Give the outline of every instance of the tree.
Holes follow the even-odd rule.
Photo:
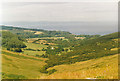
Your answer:
[[[12,49],[14,51],[18,52],[22,52],[21,48],[23,48],[28,47],[23,43],[24,42],[20,40],[19,36],[17,36],[17,35],[7,31],[3,31],[2,34],[2,46],[7,48],[7,50],[11,50]]]

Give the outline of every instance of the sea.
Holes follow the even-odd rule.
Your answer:
[[[82,34],[97,35],[95,34],[103,35],[115,32],[119,31],[118,30],[118,26],[117,22],[79,22],[81,21],[77,22],[79,21],[73,22],[54,22],[44,21],[40,21],[38,22],[2,22],[1,25],[11,26],[18,27],[28,28],[37,29],[42,29],[52,31],[52,30],[59,31],[66,31],[71,33],[74,34],[78,35]]]

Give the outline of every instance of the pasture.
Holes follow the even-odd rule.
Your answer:
[[[47,45],[40,44],[30,43],[26,43],[25,41],[25,43],[27,46],[28,47],[24,49],[24,54],[31,55],[35,56],[36,54],[39,55],[45,54],[45,51],[42,51],[43,48],[47,48]],[[32,50],[25,50],[27,49],[34,49]],[[34,50],[34,51],[33,52],[33,50]],[[39,50],[39,51],[38,52],[38,50]]]

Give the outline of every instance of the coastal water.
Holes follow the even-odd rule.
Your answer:
[[[113,32],[117,32],[118,30],[117,22],[5,22],[1,24],[3,25],[14,26],[18,27],[31,28],[39,29],[50,30],[57,30],[64,31],[68,31],[74,34],[102,34],[100,35],[108,34]]]

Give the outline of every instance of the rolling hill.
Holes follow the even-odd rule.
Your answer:
[[[91,60],[81,62],[77,62],[74,64],[69,64],[71,65],[66,64],[55,66],[51,68],[48,69],[55,69],[58,71],[50,75],[42,73],[39,71],[42,66],[46,64],[45,61],[46,60],[48,59],[43,58],[39,58],[25,55],[21,55],[16,53],[16,54],[12,52],[4,50],[3,49],[2,58],[2,76],[3,74],[2,78],[5,79],[85,79],[89,78],[94,79],[92,78],[101,79],[117,79],[118,77],[118,55],[113,55]]]
[[[116,55],[108,56],[96,59],[94,59],[86,61],[80,62],[76,62],[75,64],[65,65],[67,64],[55,66],[51,68],[48,69],[55,69],[58,71],[46,77],[43,78],[50,79],[65,79],[63,78],[70,79],[117,79],[118,77],[118,54]]]
[[[43,62],[47,59],[43,58],[39,58],[31,56],[19,54],[20,53],[15,53],[10,51],[4,50],[2,50],[2,78],[5,79],[36,79],[41,76],[46,75],[44,74],[39,72],[39,70],[44,64],[45,66],[45,62]]]
[[[118,32],[117,32],[102,36],[96,35],[72,35],[71,33],[62,31],[49,31],[38,29],[32,29],[13,27],[3,26],[3,32],[2,30],[3,35],[2,52],[2,78],[5,79],[85,79],[89,78],[104,79],[117,79],[118,77],[118,43],[119,41]],[[83,37],[86,39],[77,39],[74,37]]]
[[[77,62],[86,61],[91,59],[95,59],[100,58],[106,56],[108,56],[118,54],[118,40],[115,39],[118,39],[118,34],[117,32],[112,34],[111,34],[99,37],[100,38],[92,39],[84,41],[77,46],[74,47],[73,51],[69,52],[64,54],[64,53],[59,56],[60,55],[54,55],[50,54],[48,58],[50,59],[45,62],[48,63],[44,66],[43,67],[41,70],[41,72],[45,73],[49,73],[50,72],[46,69],[50,69],[49,68],[57,65],[68,64],[73,64]],[[114,49],[116,50],[113,50]]]

